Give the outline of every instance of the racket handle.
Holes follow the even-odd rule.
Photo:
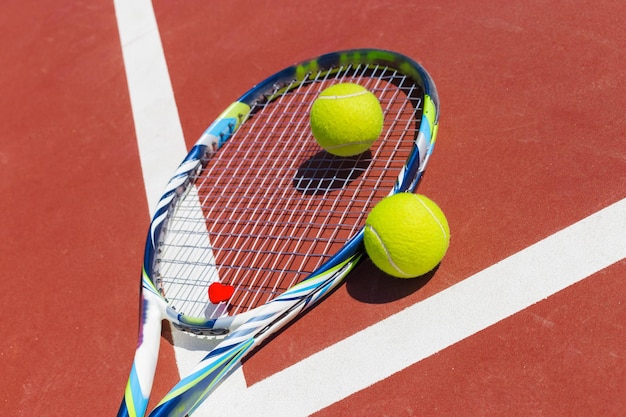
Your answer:
[[[194,369],[189,375],[176,384],[151,413],[148,417],[179,417],[190,415],[209,395],[215,388],[237,368],[246,354],[272,334],[294,319],[307,305],[306,298],[290,298],[282,302],[273,301],[265,305],[263,310],[247,321],[236,331],[232,333],[220,342]]]
[[[149,417],[181,417],[190,414],[217,386],[224,379],[239,365],[242,358],[255,344],[254,337],[220,349],[219,346],[226,343],[223,342],[200,362],[192,373],[177,383],[149,415]]]
[[[154,379],[159,352],[162,323],[162,313],[157,301],[150,298],[155,296],[144,288],[142,295],[141,322],[138,343],[128,381],[126,386],[125,393],[118,412],[117,417],[143,417],[146,411]]]

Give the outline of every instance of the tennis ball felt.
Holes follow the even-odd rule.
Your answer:
[[[329,87],[322,91],[313,104],[310,113],[310,124],[313,135],[320,146],[328,152],[335,155],[344,157],[357,155],[369,149],[381,134],[384,120],[383,113],[379,102],[375,95],[360,85],[352,83],[341,83]]]
[[[366,250],[373,263],[384,272],[397,278],[411,278],[423,275],[436,267],[442,260],[449,246],[450,234],[448,222],[443,212],[434,202],[425,196],[406,192],[395,194],[382,200],[372,209],[367,218],[364,233],[364,241]]]

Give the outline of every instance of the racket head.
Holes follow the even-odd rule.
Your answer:
[[[422,175],[435,144],[439,115],[439,101],[434,82],[423,67],[408,57],[390,51],[360,49],[332,53],[291,66],[264,80],[233,103],[201,136],[168,184],[151,223],[144,259],[144,290],[160,294],[167,317],[176,327],[198,334],[224,334],[253,314],[254,309],[269,302],[297,283],[311,281],[328,272],[341,271],[342,277],[359,262],[362,252],[362,229],[369,210],[379,201],[390,194],[414,190]],[[385,117],[383,134],[368,152],[349,158],[333,156],[319,148],[309,129],[309,109],[317,96],[325,87],[342,82],[358,83],[374,93],[381,103]],[[207,292],[212,283],[233,291],[225,300],[211,303]]]

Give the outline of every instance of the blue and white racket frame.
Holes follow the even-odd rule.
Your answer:
[[[175,327],[194,334],[225,335],[222,341],[203,358],[191,372],[172,388],[149,415],[153,417],[190,415],[224,378],[238,367],[242,358],[337,287],[364,256],[363,229],[350,239],[341,250],[306,278],[264,305],[232,318],[204,320],[185,316],[173,309],[158,289],[157,280],[152,274],[161,231],[167,221],[169,211],[175,204],[177,197],[191,180],[192,176],[202,170],[210,158],[237,130],[246,119],[255,116],[251,111],[257,103],[271,101],[287,90],[294,89],[307,80],[311,73],[333,73],[347,66],[388,67],[406,76],[423,90],[422,102],[415,104],[422,112],[412,150],[390,193],[412,192],[420,181],[434,148],[439,123],[439,99],[434,82],[428,73],[420,64],[408,57],[391,51],[374,49],[355,49],[326,54],[288,67],[259,83],[227,108],[206,130],[190,151],[166,186],[150,225],[145,250],[140,291],[141,303],[138,345],[118,416],[144,416],[147,408],[158,357],[163,318],[169,320]]]

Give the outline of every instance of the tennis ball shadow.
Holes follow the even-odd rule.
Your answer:
[[[368,150],[363,153],[352,157],[342,157],[333,155],[325,151],[320,151],[300,165],[293,180],[293,184],[296,189],[306,195],[318,195],[344,188],[363,174],[368,168],[372,159],[371,151]]]
[[[352,271],[349,277],[346,281],[346,289],[350,296],[359,301],[370,304],[382,304],[392,302],[408,296],[418,291],[429,282],[436,272],[439,266],[436,267],[431,271],[419,277],[408,279],[396,278],[389,275],[379,269],[373,264],[369,258],[365,258],[357,268]]]

